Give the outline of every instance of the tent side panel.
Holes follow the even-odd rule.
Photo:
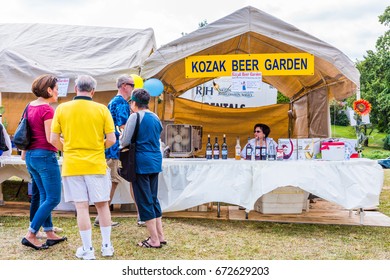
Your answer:
[[[328,134],[329,130],[329,125],[328,121],[329,117],[328,92],[328,89],[325,87],[312,92],[308,95],[309,111],[309,137],[312,138],[326,138],[330,136]]]
[[[320,138],[324,138],[328,137],[330,129],[329,118],[328,93],[328,88],[321,88],[311,92],[307,95],[293,102],[293,110],[295,118],[293,125],[293,134],[292,138],[312,138],[316,137]]]
[[[307,96],[303,96],[302,98],[293,102],[293,113],[294,117],[293,128],[293,133],[292,138],[307,138],[309,134],[309,126],[308,122],[309,118],[308,114],[309,114],[308,110],[307,101]]]

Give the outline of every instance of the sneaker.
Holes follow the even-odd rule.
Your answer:
[[[146,223],[144,221],[138,220],[137,223],[138,226],[141,227],[146,227]]]
[[[80,259],[82,258],[84,260],[94,260],[96,259],[94,253],[94,249],[92,248],[89,250],[84,250],[83,246],[82,246],[78,248],[76,252],[76,257]]]
[[[110,245],[106,244],[104,244],[106,245],[102,245],[101,250],[102,256],[105,257],[112,257],[114,254],[114,249],[111,243]]]

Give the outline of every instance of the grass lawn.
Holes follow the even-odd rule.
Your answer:
[[[244,260],[248,259],[259,260],[377,260],[390,259],[390,228],[382,227],[321,225],[307,224],[290,224],[263,222],[191,219],[173,218],[164,218],[164,228],[168,245],[158,250],[151,250],[137,247],[135,243],[147,237],[146,228],[136,227],[136,218],[114,218],[121,223],[119,227],[113,228],[112,238],[115,249],[114,259],[121,260],[226,260]],[[14,260],[18,259],[29,260],[73,260],[75,251],[80,244],[80,239],[75,218],[54,218],[54,225],[64,228],[68,241],[64,243],[45,251],[36,251],[20,246],[20,241],[27,231],[28,223],[28,217],[0,217],[0,260]],[[390,170],[385,170],[385,184],[381,195],[379,208],[380,212],[390,216]],[[93,228],[93,237],[95,249],[99,248],[100,234],[98,228]],[[102,259],[97,249],[96,255],[98,259]]]

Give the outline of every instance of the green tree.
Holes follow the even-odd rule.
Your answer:
[[[370,115],[370,119],[380,132],[385,132],[390,133],[390,5],[385,10],[383,14],[379,16],[379,22],[389,28],[384,34],[377,39],[376,46],[376,51],[369,50],[363,61],[357,63],[357,67],[361,74],[361,93],[362,97],[368,100],[372,105],[372,110]]]
[[[334,100],[333,99],[330,103],[330,110],[331,124],[333,125],[344,126],[348,126],[350,123],[348,117],[346,113],[346,104],[347,103]]]
[[[208,25],[206,18],[205,20],[204,20],[198,24],[199,29],[200,28],[204,27]]]
[[[283,104],[290,103],[290,99],[289,98],[278,91],[277,92],[277,104]]]
[[[205,20],[201,21],[203,22],[198,23],[198,29],[202,28],[208,25],[206,18]],[[185,32],[181,32],[181,35],[184,36],[188,35],[189,34]]]

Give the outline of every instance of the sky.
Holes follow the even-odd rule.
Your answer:
[[[44,23],[78,25],[102,26],[141,29],[152,28],[155,34],[157,48],[182,36],[182,33],[190,33],[198,28],[199,23],[205,21],[211,23],[240,9],[247,6],[252,6],[284,21],[326,42],[342,51],[354,62],[363,60],[367,50],[375,50],[375,43],[379,36],[384,34],[386,28],[378,22],[378,16],[383,14],[389,3],[385,0],[329,0],[325,1],[305,0],[201,0],[194,1],[160,0],[22,0],[0,0],[1,5],[0,14],[0,23]]]

